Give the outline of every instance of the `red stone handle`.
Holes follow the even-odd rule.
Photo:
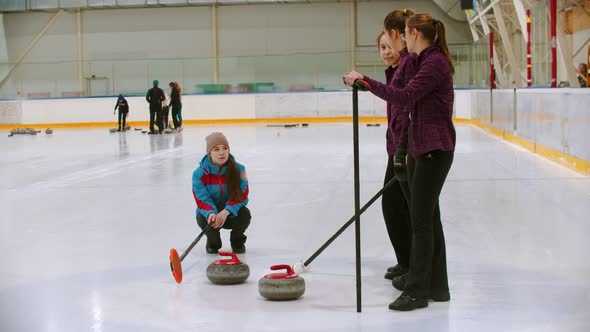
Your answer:
[[[236,264],[240,264],[242,263],[238,257],[237,257],[235,253],[231,252],[222,252],[224,251],[217,253],[221,256],[228,256],[232,258],[224,261],[231,262]]]
[[[297,275],[293,270],[291,266],[286,264],[282,264],[278,265],[274,265],[269,268],[274,271],[277,270],[287,269],[286,270],[286,277],[296,277]]]

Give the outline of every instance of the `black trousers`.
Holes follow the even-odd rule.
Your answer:
[[[401,183],[398,181],[383,192],[382,201],[382,211],[386,227],[390,241],[394,249],[398,265],[408,268],[410,263],[410,257],[412,236],[411,229],[411,222],[408,204],[403,194],[402,185],[407,185],[407,182]],[[394,178],[393,157],[389,157],[385,174],[384,185]]]
[[[118,112],[118,128],[124,130],[126,126],[126,118],[128,111],[124,111],[120,110]],[[122,123],[122,127],[121,125]]]
[[[172,116],[174,127],[175,129],[181,127],[182,125],[182,118],[181,113],[182,105],[172,105]]]
[[[163,108],[162,111],[162,121],[163,129],[167,129],[169,124],[169,109],[167,108]]]
[[[231,229],[230,238],[230,242],[233,249],[244,245],[248,237],[244,234],[250,223],[251,217],[249,209],[244,206],[238,212],[238,216],[228,216],[222,228],[227,229]],[[222,247],[222,243],[220,235],[220,229],[214,229],[210,228],[206,233],[207,239],[207,246],[215,249],[219,249]],[[208,223],[206,218],[200,213],[197,218],[197,222],[200,228],[204,229]]]
[[[154,106],[150,105],[150,132],[154,133],[154,122],[158,128],[159,132],[162,132],[163,128],[162,119],[162,107]]]
[[[405,293],[414,298],[428,298],[431,292],[443,292],[448,291],[448,283],[445,241],[440,215],[439,198],[440,194],[453,160],[454,152],[435,150],[413,159],[410,153],[408,159],[408,176],[410,180],[410,207],[412,230],[412,244],[410,264],[410,269],[406,280]]]

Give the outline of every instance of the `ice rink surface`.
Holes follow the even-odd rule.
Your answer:
[[[362,217],[362,247],[363,313],[356,314],[354,264],[354,234],[352,226],[312,263],[310,272],[303,274],[307,288],[303,298],[290,302],[269,302],[258,295],[257,283],[271,265],[304,261],[353,214],[352,126],[348,124],[312,124],[307,128],[278,128],[259,125],[207,127],[188,127],[180,134],[153,136],[136,131],[109,134],[107,128],[83,130],[56,129],[52,135],[1,137],[0,143],[0,332],[60,332],[277,331],[491,331],[590,331],[590,179],[495,138],[472,126],[457,125],[458,142],[454,163],[442,193],[441,206],[446,240],[452,301],[409,312],[391,312],[387,307],[399,294],[383,276],[387,267],[396,264],[386,233],[379,200]],[[231,286],[212,285],[205,276],[206,267],[218,256],[206,255],[202,240],[184,260],[184,283],[176,284],[169,270],[168,253],[173,246],[181,253],[198,234],[190,178],[205,150],[204,137],[213,130],[222,130],[229,139],[233,155],[247,168],[250,184],[250,208],[253,218],[248,232],[247,253],[239,256],[250,266],[251,274],[247,284]],[[360,131],[361,205],[381,188],[386,165],[385,128],[362,126]],[[223,232],[224,248],[229,249],[229,232]]]

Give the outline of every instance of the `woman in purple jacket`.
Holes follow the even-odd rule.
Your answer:
[[[375,81],[356,72],[347,73],[346,80],[348,84],[353,84],[356,79],[365,79],[371,86],[374,94],[400,106],[400,110],[410,112],[410,144],[411,152],[408,156],[408,167],[411,191],[410,208],[412,223],[412,246],[409,272],[402,287],[404,292],[388,307],[393,310],[407,311],[428,306],[428,300],[443,301],[451,300],[448,285],[444,236],[440,217],[439,196],[453,160],[456,138],[452,117],[454,97],[452,82],[454,69],[446,41],[444,24],[425,12],[411,17],[406,21],[405,38],[409,52],[418,54],[416,75],[403,87],[377,86]]]
[[[411,242],[411,223],[409,209],[409,189],[406,175],[395,166],[394,155],[402,155],[405,161],[407,135],[407,126],[409,122],[408,113],[399,112],[395,104],[387,102],[387,118],[388,126],[386,134],[386,144],[388,156],[388,160],[384,182],[385,184],[395,177],[399,180],[384,191],[382,199],[382,211],[390,241],[394,249],[397,262],[395,266],[388,267],[384,277],[390,280],[405,275],[408,271],[410,262]],[[403,10],[396,10],[388,14],[384,20],[383,39],[387,39],[392,51],[389,53],[397,55],[395,61],[389,64],[385,72],[387,86],[403,86],[413,76],[415,68],[414,60],[415,56],[408,56],[405,42],[401,39],[407,19],[415,13],[410,9]],[[379,86],[385,86],[379,82],[374,82]],[[380,45],[380,52],[383,58],[383,51]]]

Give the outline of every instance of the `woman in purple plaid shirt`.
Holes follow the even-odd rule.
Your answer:
[[[388,161],[385,175],[384,184],[388,183],[393,177],[397,177],[399,181],[393,184],[383,192],[382,201],[382,211],[390,241],[394,249],[397,262],[395,266],[388,267],[384,277],[390,280],[400,277],[408,272],[410,262],[411,244],[411,224],[409,208],[409,188],[404,164],[402,173],[399,172],[399,168],[394,167],[394,155],[403,155],[405,160],[408,132],[409,114],[397,110],[395,105],[387,102],[387,118],[388,128],[386,134],[386,147],[388,155]],[[389,63],[385,61],[389,66],[385,71],[386,81],[385,85],[402,86],[408,82],[414,75],[415,65],[415,56],[408,53],[405,42],[400,38],[404,32],[406,20],[415,13],[410,8],[402,10],[395,10],[388,14],[384,20],[384,30],[381,34],[379,45],[382,50],[381,39],[385,39],[391,50],[389,54],[394,55],[396,61]],[[403,141],[405,144],[395,144]]]
[[[454,97],[452,76],[455,72],[447,45],[444,24],[427,13],[419,13],[407,19],[404,37],[409,51],[418,55],[416,75],[404,87],[396,87],[380,85],[375,81],[356,72],[351,72],[346,75],[347,84],[352,85],[356,79],[363,79],[370,84],[372,93],[410,113],[410,137],[409,144],[410,152],[407,161],[411,195],[410,206],[412,225],[412,244],[409,272],[398,286],[404,291],[394,302],[389,305],[389,309],[404,311],[427,307],[429,300],[440,301],[450,301],[450,294],[448,284],[444,235],[440,218],[439,197],[453,160],[456,138],[452,117]]]

